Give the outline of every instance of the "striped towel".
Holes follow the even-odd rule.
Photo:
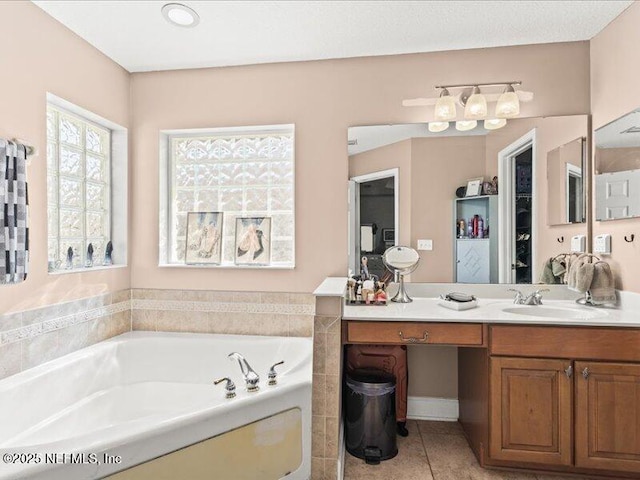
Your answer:
[[[28,195],[26,177],[26,147],[0,138],[0,284],[19,283],[25,280],[28,272],[29,250],[28,207]]]

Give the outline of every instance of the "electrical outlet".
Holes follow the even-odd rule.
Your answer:
[[[417,249],[420,250],[424,250],[429,251],[433,250],[433,240],[429,239],[422,239],[417,241]]]
[[[594,243],[593,247],[594,253],[606,255],[611,253],[611,234],[603,234],[597,235],[594,239]]]
[[[586,248],[586,236],[584,235],[576,235],[571,238],[571,252],[576,253],[581,253],[585,252]]]

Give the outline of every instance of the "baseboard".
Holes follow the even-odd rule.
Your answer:
[[[409,396],[407,400],[408,401],[407,410],[407,416],[409,419],[420,420],[455,421],[457,421],[459,416],[459,403],[457,399],[430,397],[425,397]]]

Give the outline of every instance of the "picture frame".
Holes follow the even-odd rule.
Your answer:
[[[469,197],[478,196],[482,194],[482,188],[484,177],[479,177],[468,180],[466,190],[465,197]]]
[[[202,264],[217,265],[221,264],[223,234],[222,230],[223,226],[223,212],[187,212],[187,226],[185,244],[185,263],[193,265]]]
[[[269,265],[271,262],[271,217],[236,217],[236,224],[234,254],[234,263],[237,265]]]

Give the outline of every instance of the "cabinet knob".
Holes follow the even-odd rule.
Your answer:
[[[573,368],[570,364],[564,371],[567,378],[571,378],[573,373]]]
[[[588,379],[588,378],[590,374],[588,367],[585,367],[583,371],[582,370],[582,375],[585,380]]]

